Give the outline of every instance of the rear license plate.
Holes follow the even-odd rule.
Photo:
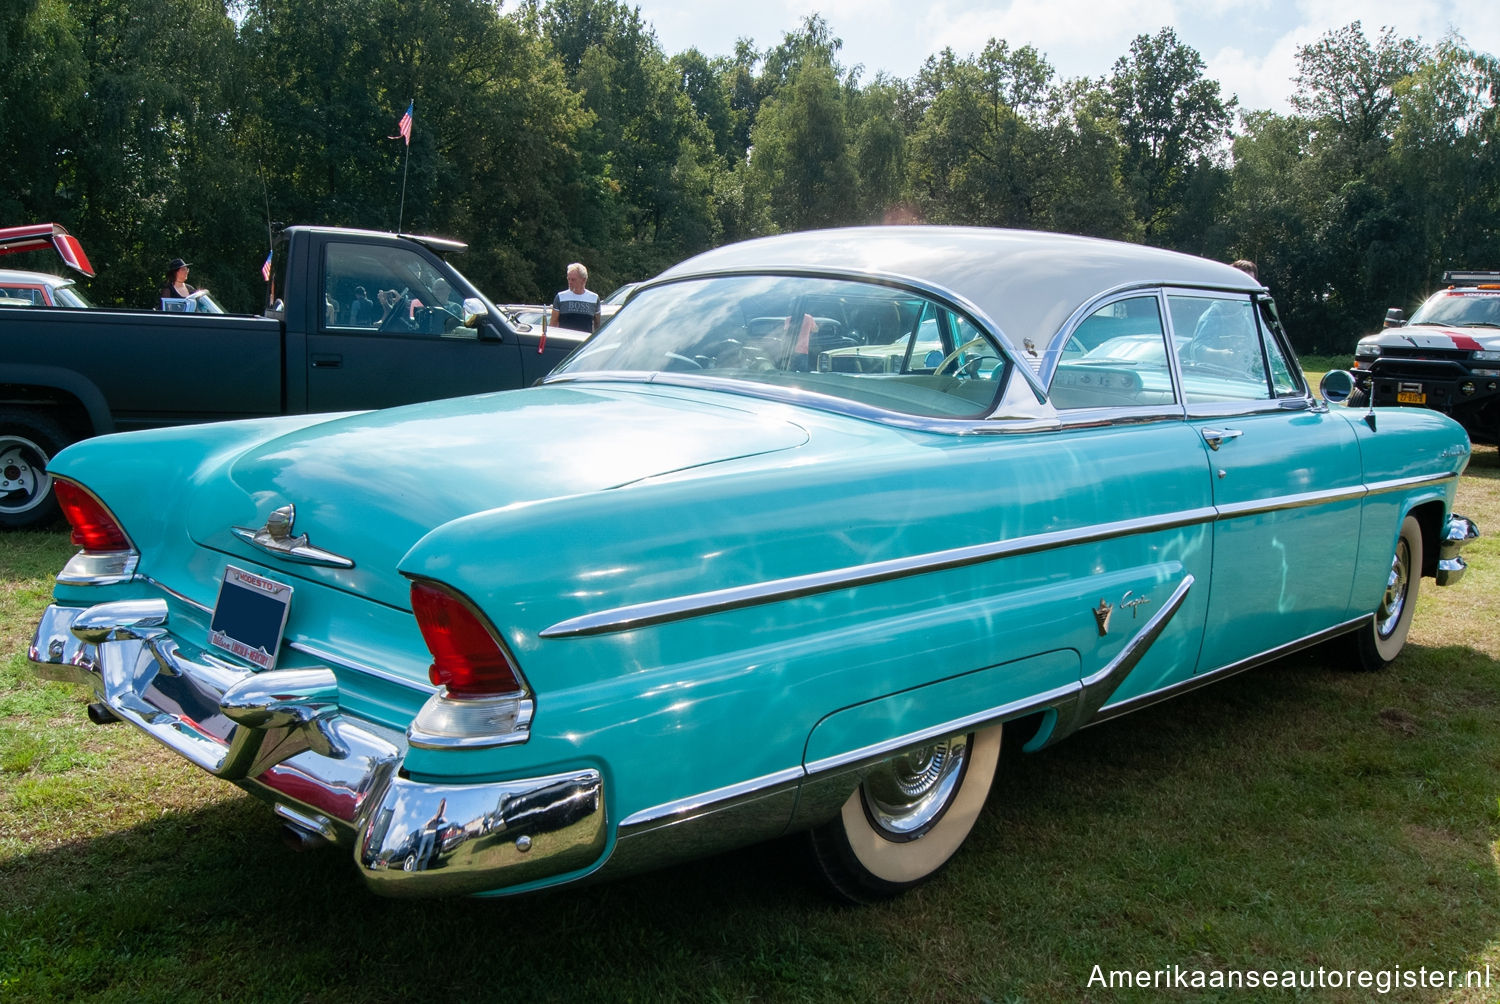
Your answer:
[[[229,565],[225,570],[210,626],[209,640],[211,644],[265,669],[274,668],[289,611],[292,587]]]
[[[1397,404],[1422,405],[1426,403],[1426,396],[1424,392],[1400,391],[1397,395]]]

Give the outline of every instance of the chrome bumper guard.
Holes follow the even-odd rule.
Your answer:
[[[1445,586],[1456,584],[1464,575],[1467,569],[1466,561],[1458,554],[1467,544],[1479,538],[1480,534],[1475,524],[1461,515],[1453,514],[1449,519],[1439,550],[1439,560],[1435,575],[1436,585]]]
[[[111,712],[209,772],[273,802],[276,812],[300,833],[353,847],[357,865],[373,891],[392,896],[454,895],[499,890],[590,867],[600,859],[607,842],[601,775],[590,769],[519,780],[457,785],[418,782],[400,775],[405,737],[340,712],[337,677],[327,668],[251,671],[205,652],[191,657],[169,631],[167,603],[155,599],[116,601],[87,608],[48,606],[28,652],[41,678],[86,684]]]

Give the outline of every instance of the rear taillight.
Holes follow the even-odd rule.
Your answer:
[[[72,529],[71,542],[89,552],[116,552],[133,550],[131,542],[115,517],[98,498],[86,489],[71,481],[54,477],[54,491],[60,507]]]
[[[492,629],[468,600],[449,588],[427,581],[414,581],[411,588],[412,608],[425,642],[434,658],[429,674],[433,684],[445,687],[450,697],[488,697],[525,691],[526,687],[519,672]]]

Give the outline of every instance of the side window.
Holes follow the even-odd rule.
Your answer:
[[[442,335],[459,327],[462,321],[461,295],[427,260],[412,250],[350,243],[329,243],[325,250],[323,276],[324,297],[322,323],[326,329],[373,329],[392,334],[412,333]]]
[[[1175,404],[1176,398],[1172,383],[1164,328],[1157,296],[1147,295],[1112,301],[1085,318],[1073,331],[1051,382],[1050,401],[1060,410],[1099,407],[1136,407]]]
[[[1181,368],[1185,398],[1188,403],[1202,403],[1269,400],[1272,394],[1254,303],[1247,297],[1218,297],[1173,295],[1168,298]],[[1290,372],[1283,358],[1281,363],[1289,378]]]

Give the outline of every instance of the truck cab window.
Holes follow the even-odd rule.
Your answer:
[[[462,324],[464,290],[455,289],[450,279],[414,250],[332,242],[326,246],[324,258],[322,326],[327,330],[351,329],[374,330],[394,334],[416,334],[445,335]]]

